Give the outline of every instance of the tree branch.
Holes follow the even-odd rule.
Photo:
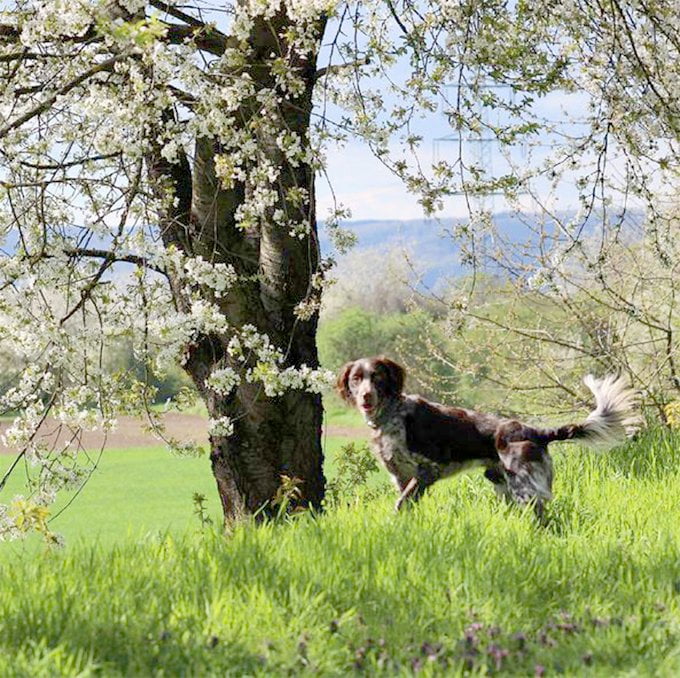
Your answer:
[[[180,42],[187,38],[191,38],[201,50],[207,51],[218,56],[222,54],[229,46],[238,47],[238,41],[224,34],[216,28],[162,0],[149,0],[152,6],[181,21],[186,25],[167,24],[168,36],[171,42]]]
[[[386,3],[388,7],[393,18],[397,24],[401,32],[408,38],[410,38],[410,33],[404,24],[401,20],[392,1],[391,0],[387,0]]]
[[[370,64],[370,58],[364,56],[364,58],[348,63],[331,65],[323,67],[317,70],[315,74],[315,80],[318,80],[325,76],[341,72],[346,69],[353,68],[358,68]]]
[[[175,44],[183,43],[187,39],[192,40],[199,49],[208,52],[217,56],[221,56],[228,47],[238,47],[237,41],[233,38],[226,36],[219,31],[208,26],[203,27],[189,26],[185,26],[174,24],[165,24],[167,29],[166,37],[170,43]]]
[[[194,106],[198,103],[198,99],[193,95],[173,85],[168,85],[168,89],[178,98],[179,102],[186,106],[190,108]]]
[[[61,87],[39,104],[2,128],[0,128],[0,138],[5,137],[10,131],[19,127],[26,122],[39,115],[50,108],[59,96],[62,96],[87,80],[95,74],[108,70],[116,63],[128,58],[130,54],[126,52],[121,54],[114,56],[94,66]]]
[[[66,36],[64,35],[56,36],[51,42],[85,43],[86,42],[98,42],[102,40],[97,34],[94,26],[90,25],[85,32],[80,35]],[[19,42],[22,33],[14,27],[8,24],[0,24],[0,41],[5,42]]]
[[[0,24],[0,40],[5,40],[8,42],[18,39],[20,36],[20,32],[13,26],[6,24]]]
[[[13,462],[0,480],[0,491],[2,491],[12,473],[21,460],[26,454],[30,445],[33,441],[38,432],[39,429],[45,421],[52,408],[56,398],[56,390],[51,396],[49,401],[46,406],[38,424],[32,432],[26,445],[21,450]],[[42,376],[38,385],[39,386],[42,382]]]
[[[234,38],[227,36],[215,28],[194,19],[188,25],[171,24],[166,23],[166,34],[165,39],[172,44],[180,44],[190,38],[198,48],[220,57],[228,47],[238,47],[238,41]],[[59,36],[59,41],[71,43],[102,42],[103,38],[98,34],[94,26],[90,26],[82,35],[72,36]],[[14,27],[7,24],[0,24],[0,42],[19,42],[21,33]],[[185,15],[189,20],[193,19],[190,15]]]
[[[43,171],[56,171],[69,168],[91,162],[95,162],[101,160],[106,160],[121,156],[121,152],[110,153],[84,157],[76,160],[66,162],[48,163],[43,164],[24,161],[20,161],[21,166]]]
[[[144,267],[165,275],[165,270],[158,266],[151,264],[147,258],[141,256],[129,254],[130,255],[121,255],[108,250],[95,248],[69,248],[64,250],[65,254],[70,257],[82,257],[99,258],[107,260],[112,263],[119,262],[129,263]]]
[[[169,3],[162,0],[150,0],[149,4],[157,9],[161,10],[191,26],[202,28],[207,28],[207,25],[202,21],[191,15],[186,13]]]

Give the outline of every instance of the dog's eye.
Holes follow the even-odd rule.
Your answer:
[[[358,373],[351,376],[350,381],[353,383],[358,383],[361,379],[361,375],[358,374]]]

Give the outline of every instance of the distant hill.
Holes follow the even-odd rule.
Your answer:
[[[445,230],[454,227],[454,220],[450,219],[442,221],[423,220],[406,221],[386,220],[372,220],[347,222],[344,227],[354,232],[358,239],[356,250],[390,249],[396,247],[403,247],[412,254],[416,263],[425,269],[423,283],[428,286],[432,285],[441,277],[461,274],[463,270],[459,260],[459,248],[450,236],[445,235]],[[320,240],[322,253],[329,253],[331,249],[325,230],[320,228]]]
[[[459,247],[448,233],[468,220],[447,218],[440,220],[366,220],[346,222],[343,226],[356,234],[358,238],[356,249],[388,249],[399,246],[404,248],[412,254],[416,263],[424,268],[423,283],[430,288],[441,278],[465,274],[465,268],[459,260]],[[533,214],[517,214],[507,212],[494,215],[495,222],[500,232],[509,242],[530,244],[536,237],[527,224],[538,224],[541,217]],[[645,214],[639,211],[628,211],[625,216],[625,223],[631,230],[642,223]],[[331,250],[331,245],[322,224],[320,224],[320,241],[322,253],[327,255]],[[593,215],[584,228],[583,235],[593,233],[600,224],[599,220]],[[573,213],[562,213],[558,215],[560,219],[567,220],[572,217]]]

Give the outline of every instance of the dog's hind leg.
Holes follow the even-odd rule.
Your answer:
[[[521,505],[533,503],[535,512],[539,519],[543,521],[545,504],[552,499],[552,485],[553,475],[551,458],[546,448],[530,441],[519,441],[508,444],[503,450],[499,450],[499,455],[503,464],[503,472],[506,478],[508,495],[514,503]]]
[[[489,467],[484,471],[484,477],[493,484],[496,495],[501,499],[511,502],[513,499],[508,486],[507,477],[501,464],[497,464],[497,465]]]

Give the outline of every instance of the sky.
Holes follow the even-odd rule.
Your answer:
[[[401,181],[397,178],[376,159],[366,145],[358,141],[352,141],[343,149],[329,151],[327,172],[338,202],[351,209],[352,220],[373,220],[377,219],[398,220],[408,220],[424,218],[424,213],[415,196],[406,191]],[[319,178],[316,185],[317,195],[317,217],[323,220],[334,205],[332,194],[326,178]]]
[[[366,145],[359,140],[351,140],[342,148],[328,148],[327,174],[333,186],[332,193],[325,178],[317,180],[317,214],[321,220],[333,206],[333,192],[338,202],[350,208],[353,220],[405,220],[422,219],[425,215],[415,196],[407,192],[401,181],[376,159]],[[457,145],[443,112],[440,110],[423,120],[421,132],[423,140],[420,158],[426,164],[438,159],[456,160]],[[577,128],[569,119],[585,111],[587,100],[585,96],[557,93],[538,102],[537,111],[548,120],[563,121],[561,129],[575,132]],[[557,188],[550,188],[546,182],[537,182],[536,187],[543,203],[556,210],[567,211],[578,209],[578,198],[573,179],[567,175]],[[441,217],[468,217],[468,206],[463,196],[454,196],[446,200]],[[508,169],[497,144],[491,142],[485,147],[495,174]],[[545,135],[539,139],[539,145],[533,151],[533,163],[543,161],[554,149],[550,147],[551,140]],[[495,212],[503,212],[509,207],[501,197],[489,197],[484,200],[484,207]],[[537,211],[537,205],[527,194],[518,198],[523,211]],[[526,147],[519,147],[513,154],[514,161],[520,165],[528,161]],[[480,152],[475,142],[464,142],[464,153],[469,157]]]

